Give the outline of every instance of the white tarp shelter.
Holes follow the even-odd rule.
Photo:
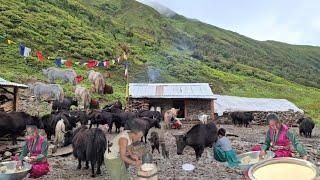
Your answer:
[[[225,112],[250,112],[254,111],[271,112],[290,111],[299,112],[303,113],[303,110],[299,109],[296,105],[289,101],[285,99],[281,99],[259,98],[249,98],[245,97],[229,96],[213,94],[216,99],[214,102],[214,106],[215,112],[216,113],[220,116]]]

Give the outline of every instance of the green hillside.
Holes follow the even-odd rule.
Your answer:
[[[0,43],[0,55],[1,59],[0,76],[12,81],[25,82],[33,76],[43,80],[47,79],[40,73],[42,68],[54,66],[54,57],[60,57],[75,61],[91,58],[99,60],[111,59],[126,51],[129,59],[129,82],[204,82],[213,83],[213,92],[223,94],[256,97],[286,98],[305,110],[307,114],[320,122],[320,47],[290,45],[272,41],[261,42],[246,37],[239,34],[177,15],[171,18],[162,16],[153,9],[133,0],[96,0],[92,1],[84,0],[12,0],[8,1],[0,0],[0,33],[18,44],[12,44]],[[109,69],[95,68],[101,72],[110,71],[111,77],[106,81],[114,86],[115,94],[104,97],[108,100],[120,99],[124,100],[125,84],[123,77],[124,70],[122,64]],[[31,55],[27,58],[28,64],[25,63],[18,50],[19,42],[33,49]],[[45,57],[53,57],[42,64],[38,62],[35,55],[36,50],[42,51]],[[78,66],[74,68],[77,73],[85,76],[87,72],[86,68]],[[64,89],[68,94],[72,94],[72,87],[64,84]],[[88,87],[88,83],[86,79],[83,84]]]

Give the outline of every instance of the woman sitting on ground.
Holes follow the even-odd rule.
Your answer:
[[[218,140],[214,145],[213,150],[214,154],[214,158],[218,161],[223,162],[227,162],[230,167],[234,167],[238,165],[241,162],[237,159],[235,151],[232,149],[230,141],[226,136],[226,131],[224,128],[220,128],[218,131]]]
[[[276,157],[292,157],[293,155],[293,151],[291,148],[291,144],[294,148],[300,155],[303,159],[307,160],[307,154],[305,150],[303,145],[298,141],[298,139],[293,131],[286,125],[282,123],[277,115],[273,113],[271,113],[266,118],[269,124],[269,129],[267,132],[265,142],[262,146],[258,145],[251,149],[254,150],[261,150],[260,155],[260,156],[264,156],[266,154],[266,150],[270,150],[274,152]]]
[[[17,166],[18,170],[22,165],[22,160],[24,160],[28,162],[32,165],[32,167],[29,178],[37,178],[47,174],[49,171],[49,165],[47,160],[48,146],[48,142],[46,136],[41,136],[38,131],[39,131],[36,126],[27,126],[26,130],[27,130],[26,142],[25,143],[22,150],[20,157],[20,161],[18,161]]]

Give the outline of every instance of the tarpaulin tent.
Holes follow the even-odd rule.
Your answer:
[[[252,112],[256,111],[265,112],[274,112],[287,111],[302,112],[303,114],[303,110],[299,109],[296,105],[289,101],[285,99],[281,99],[261,98],[249,98],[245,97],[229,96],[213,94],[216,99],[214,102],[214,107],[215,113],[216,113],[220,116],[224,114],[222,113],[229,112]]]

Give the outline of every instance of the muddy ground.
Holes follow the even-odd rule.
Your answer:
[[[171,135],[180,132],[185,132],[193,125],[184,125],[181,130],[168,130],[166,138],[166,144],[169,151],[170,159],[163,159],[161,155],[156,151],[153,155],[154,161],[157,165],[158,169],[158,176],[160,180],[165,179],[187,179],[185,180],[199,179],[203,180],[208,179],[242,179],[242,171],[239,169],[230,170],[222,163],[212,160],[212,148],[206,148],[199,162],[195,160],[195,154],[193,149],[189,147],[185,148],[183,155],[176,155],[176,149],[175,138]],[[64,157],[52,157],[48,159],[50,166],[50,173],[40,179],[72,179],[76,180],[87,179],[109,179],[109,178],[104,165],[102,167],[102,174],[94,178],[90,177],[91,169],[85,169],[77,170],[77,160],[71,155]],[[229,137],[235,150],[239,153],[243,153],[249,151],[252,146],[264,140],[264,137],[266,133],[267,127],[258,126],[254,126],[250,128],[238,127],[231,125],[219,125],[227,129],[228,133],[237,135],[240,137]],[[298,138],[305,146],[310,155],[309,160],[315,164],[319,163],[320,159],[320,129],[315,127],[312,139],[301,137]],[[192,172],[184,172],[181,167],[183,163],[191,163],[197,168]],[[135,168],[129,167],[131,179],[136,179]],[[106,134],[108,140],[111,140],[115,136],[114,132],[113,134]],[[147,147],[151,152],[151,147],[148,142]],[[293,129],[298,132],[297,128]]]

